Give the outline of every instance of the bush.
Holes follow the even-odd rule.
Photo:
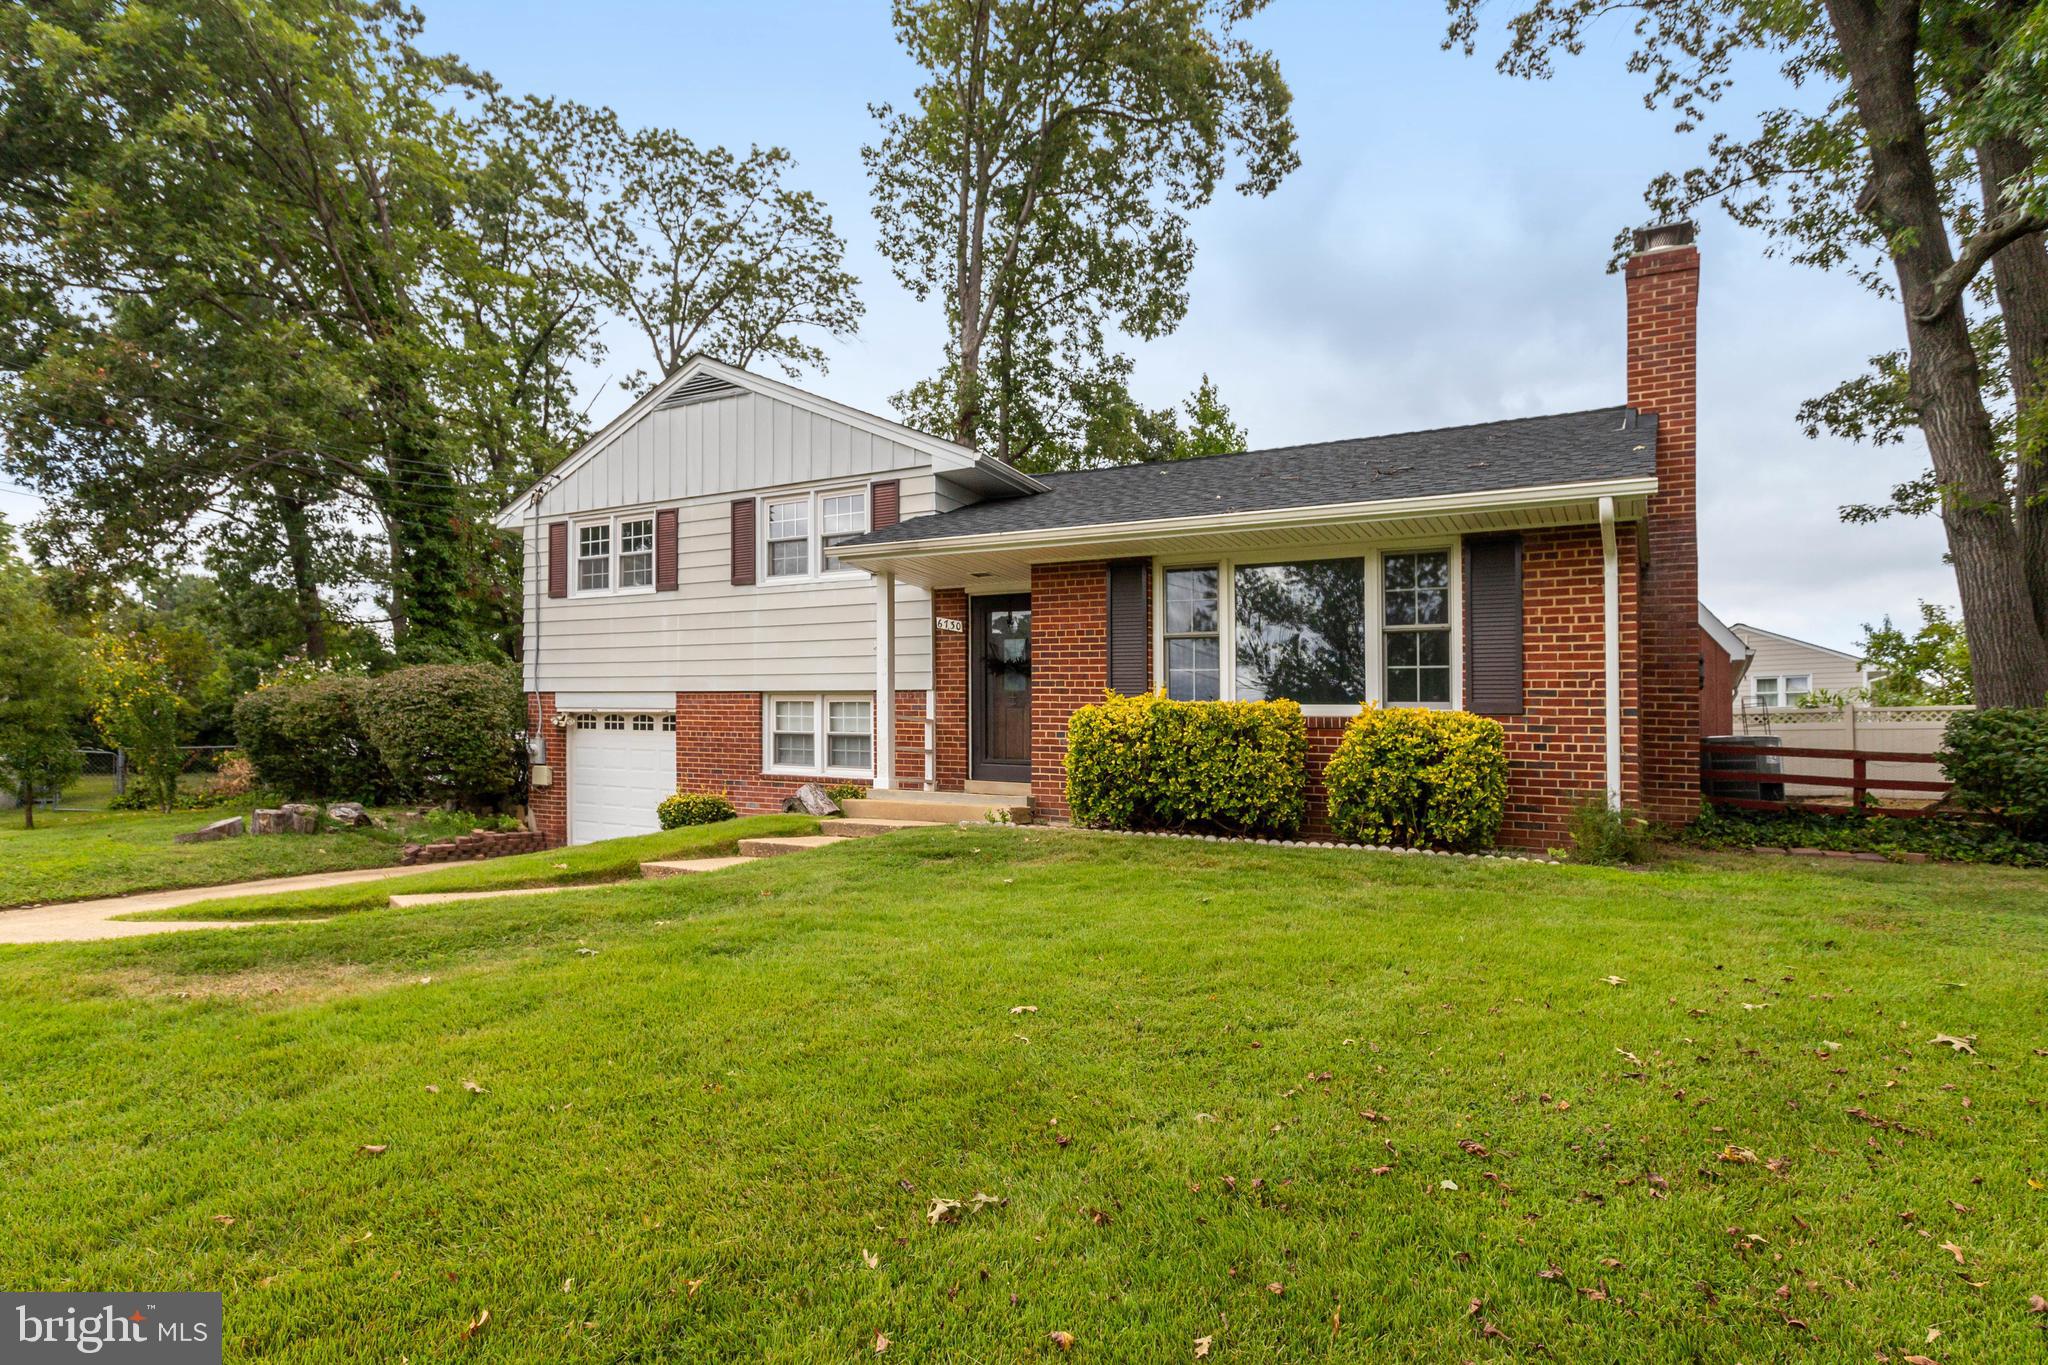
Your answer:
[[[366,713],[371,705],[371,682],[360,677],[325,676],[307,680],[276,683],[244,695],[233,708],[236,741],[254,766],[260,784],[297,800],[376,800],[391,785],[387,770],[365,726]]]
[[[1593,795],[1575,805],[1567,828],[1571,843],[1570,858],[1572,862],[1607,865],[1633,865],[1649,861],[1653,849],[1652,826],[1646,817],[1634,810],[1612,808],[1603,796]]]
[[[1507,772],[1504,730],[1498,722],[1461,712],[1366,705],[1351,722],[1324,774],[1332,826],[1341,838],[1361,842],[1469,850],[1491,846],[1504,816]]]
[[[868,787],[858,783],[847,782],[832,784],[824,788],[825,795],[837,805],[850,800],[865,799],[868,794]]]
[[[2029,840],[2048,838],[2048,708],[1994,708],[1955,714],[1947,725],[1940,757],[1959,800],[1973,808],[1996,812],[2014,834]]]
[[[517,789],[521,774],[514,736],[524,728],[524,705],[517,678],[509,668],[493,664],[423,665],[396,670],[371,682],[362,722],[398,794],[410,800],[447,801],[471,809],[487,808],[508,799]]]
[[[679,792],[661,801],[657,809],[658,818],[662,829],[708,824],[736,818],[737,812],[730,800],[724,795]]]
[[[1307,739],[1301,708],[1294,702],[1175,702],[1156,694],[1125,698],[1111,693],[1103,703],[1080,708],[1070,719],[1066,763],[1069,810],[1075,823],[1100,827],[1198,829],[1231,833],[1288,836],[1297,831],[1306,815]]]

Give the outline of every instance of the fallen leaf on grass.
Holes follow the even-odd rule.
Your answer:
[[[1099,1208],[1091,1206],[1087,1211],[1090,1220],[1098,1227],[1107,1227],[1114,1221],[1110,1214]]]
[[[1553,1264],[1547,1266],[1542,1270],[1538,1272],[1539,1278],[1548,1281],[1561,1280],[1565,1278],[1565,1272],[1559,1267]]]
[[[1278,1282],[1270,1282],[1265,1287],[1268,1293],[1276,1297],[1282,1297],[1285,1293],[1285,1286]]]
[[[466,1079],[462,1082],[462,1086],[465,1091],[474,1094],[481,1094],[486,1093],[485,1088],[475,1081]]]
[[[217,1214],[212,1216],[212,1221],[224,1227],[233,1225],[236,1221],[234,1216],[226,1214]]]
[[[1213,1342],[1213,1336],[1204,1336],[1193,1339],[1193,1355],[1195,1359],[1204,1359],[1209,1356]]]
[[[1965,1264],[1965,1256],[1963,1250],[1956,1244],[1951,1241],[1939,1244],[1939,1249],[1949,1252],[1954,1258],[1958,1265]]]
[[[2033,1314],[2048,1314],[2048,1299],[2039,1294],[2029,1295],[2028,1304],[2028,1311]]]
[[[1977,1038],[1973,1035],[1958,1037],[1938,1032],[1928,1045],[1946,1045],[1956,1051],[1976,1056],[1974,1045]]]
[[[868,1269],[877,1269],[879,1265],[879,1256],[862,1247],[861,1256]]]
[[[1374,1176],[1383,1176],[1391,1173],[1394,1168],[1389,1165],[1382,1165],[1371,1168],[1369,1173]]]
[[[1473,1298],[1468,1301],[1467,1317],[1477,1317],[1483,1312],[1484,1302],[1478,1298]]]
[[[1927,1356],[1915,1354],[1910,1354],[1903,1357],[1904,1365],[1940,1365],[1938,1362]]]
[[[694,1297],[702,1285],[705,1281],[701,1279],[686,1280],[686,1297]]]
[[[1485,1157],[1489,1155],[1488,1149],[1483,1145],[1471,1139],[1460,1139],[1457,1145],[1466,1154],[1477,1157]]]
[[[436,1094],[440,1093],[438,1085],[429,1083],[425,1085],[424,1089],[427,1094]]]
[[[1037,1014],[1039,1006],[1031,1005],[1016,1005],[1009,1008],[1009,1012],[1013,1015],[1026,1014]]]
[[[1759,1159],[1752,1150],[1727,1144],[1717,1156],[1718,1161],[1733,1164],[1756,1164]]]
[[[960,1202],[934,1196],[927,1211],[928,1221],[935,1226],[944,1223],[958,1223],[962,1206]]]
[[[1075,1339],[1071,1333],[1064,1331],[1054,1331],[1049,1334],[1049,1339],[1064,1352],[1072,1351]]]
[[[362,1144],[357,1150],[358,1154],[377,1156],[385,1153],[388,1149],[388,1144]]]
[[[1446,1191],[1456,1192],[1459,1188],[1455,1182],[1448,1179],[1446,1179],[1440,1182],[1439,1188]]]
[[[460,1335],[465,1340],[473,1339],[489,1322],[491,1318],[490,1310],[484,1308],[465,1328]]]
[[[1612,974],[1601,979],[1613,987],[1620,987],[1626,984],[1626,979]]]
[[[1489,1320],[1482,1319],[1480,1325],[1480,1335],[1486,1339],[1498,1339],[1505,1340],[1505,1334]]]
[[[883,1332],[877,1329],[874,1334],[872,1344],[872,1352],[878,1355],[886,1352],[892,1343]]]
[[[1927,1335],[1924,1344],[1931,1344],[1943,1334],[1937,1326],[1930,1326],[1927,1330]]]

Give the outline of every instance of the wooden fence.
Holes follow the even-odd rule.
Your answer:
[[[1702,787],[1708,801],[1718,806],[1773,811],[1798,810],[1838,814],[1863,813],[1897,817],[1919,817],[1950,812],[1930,808],[1953,787],[1949,781],[1894,777],[1901,764],[1933,769],[1938,780],[1942,770],[1937,755],[1823,747],[1761,747],[1735,740],[1709,740],[1702,742]],[[1813,760],[1827,771],[1795,771],[1795,765],[1783,764],[1775,773],[1718,765],[1716,755],[1739,755],[1745,759]],[[1765,799],[1764,787],[1778,788],[1783,794],[1794,788],[1848,790],[1850,805],[1820,803],[1810,800]],[[1901,805],[1871,802],[1872,792],[1920,798],[1925,804]],[[1749,795],[1715,792],[1716,784],[1748,789]],[[1887,775],[1874,778],[1869,770],[1873,764],[1887,765]]]

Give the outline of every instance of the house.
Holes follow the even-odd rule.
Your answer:
[[[1860,656],[1739,622],[1729,628],[1752,653],[1752,663],[1739,685],[1735,707],[1738,712],[1798,705],[1800,698],[1815,692],[1849,694],[1868,687],[1879,675],[1867,667]]]
[[[892,808],[955,818],[1007,803],[1043,821],[1065,818],[1064,737],[1070,714],[1111,688],[1193,698],[1290,697],[1304,704],[1317,774],[1361,702],[1462,708],[1500,718],[1508,733],[1511,790],[1503,840],[1532,847],[1559,840],[1573,804],[1602,795],[1675,821],[1697,812],[1703,668],[1695,532],[1695,364],[1699,261],[1689,223],[1642,230],[1626,270],[1628,362],[1623,402],[1588,411],[1156,464],[1029,476],[985,455],[778,382],[699,358],[665,379],[499,518],[526,540],[525,672],[535,750],[534,819],[554,839],[576,842],[652,828],[654,803],[674,788],[728,792],[742,810],[772,809],[805,780],[874,785]],[[1327,833],[1319,783],[1312,785],[1309,834]]]
[[[1726,736],[1734,734],[1735,692],[1745,678],[1753,657],[1750,647],[1703,602],[1699,606],[1700,647],[1702,662],[1702,733],[1706,736]]]

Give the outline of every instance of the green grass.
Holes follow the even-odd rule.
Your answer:
[[[123,917],[141,920],[228,920],[315,917],[385,907],[391,895],[598,883],[638,878],[640,864],[647,861],[725,856],[736,852],[742,838],[816,834],[819,822],[810,816],[770,814],[548,851],[432,868],[411,876],[305,891],[225,898]]]
[[[247,836],[203,844],[174,845],[172,834],[199,828],[230,815],[248,815],[248,805],[170,814],[37,811],[35,829],[22,829],[19,812],[9,812],[0,828],[0,908],[43,902],[68,901],[281,876],[395,864],[400,844],[408,837],[443,837],[466,830],[473,820],[437,814],[418,830],[332,830],[311,836]]]
[[[0,1158],[11,1177],[0,1281],[18,1290],[135,1287],[224,1290],[229,1360],[591,1361],[868,1359],[878,1330],[898,1360],[1060,1359],[1048,1333],[1072,1332],[1076,1360],[1183,1361],[1208,1336],[1214,1360],[1866,1361],[1924,1351],[1943,1363],[2039,1358],[2048,1188],[2048,1022],[2048,883],[2032,872],[1712,857],[1636,872],[1180,843],[1041,831],[945,829],[637,886],[105,943],[0,950]],[[935,1227],[929,1200],[1004,1201]],[[1936,1032],[1977,1036],[1976,1057],[1929,1044]]]

